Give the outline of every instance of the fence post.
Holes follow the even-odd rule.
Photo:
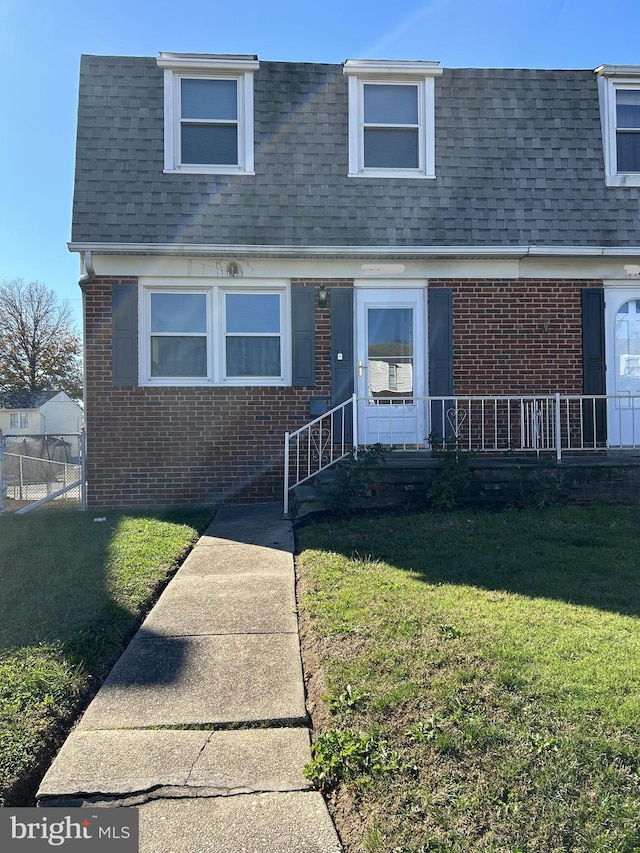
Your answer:
[[[352,394],[352,424],[353,434],[352,438],[353,448],[357,457],[358,443],[358,425],[357,402],[358,400],[357,393]]]
[[[562,457],[562,448],[561,443],[562,439],[561,420],[561,397],[560,393],[555,393],[555,430],[556,458],[559,463]],[[567,421],[567,430],[569,430],[569,424]]]
[[[0,514],[4,513],[4,439],[3,434],[1,429],[0,431]]]
[[[80,445],[79,450],[81,461],[81,481],[80,492],[81,502],[80,511],[86,511],[86,432],[83,426],[80,433]]]
[[[287,430],[285,434],[284,463],[283,480],[284,491],[283,508],[283,514],[287,517],[289,509],[289,489],[288,485],[289,479],[289,466],[290,462],[289,457],[289,452],[290,434]]]

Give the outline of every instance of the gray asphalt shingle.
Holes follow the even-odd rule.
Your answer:
[[[255,176],[163,174],[163,73],[154,58],[84,56],[81,67],[76,174],[72,241],[293,245],[386,245],[406,247],[436,245],[543,245],[640,246],[639,188],[606,188],[596,75],[591,70],[447,69],[436,81],[436,180],[348,178],[348,119],[347,82],[340,65],[262,62],[255,76]]]

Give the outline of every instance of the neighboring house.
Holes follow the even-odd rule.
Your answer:
[[[84,299],[89,505],[98,507],[280,498],[283,435],[355,392],[363,399],[358,439],[424,446],[433,427],[425,395],[619,394],[629,396],[628,415],[610,418],[608,440],[617,445],[640,444],[640,417],[633,394],[640,394],[640,67],[604,66],[591,70],[449,69],[432,62],[351,61],[336,65],[261,61],[252,56],[161,54],[159,58],[84,56],[81,64],[72,250],[81,253]]]
[[[6,435],[18,436],[23,435],[66,435],[79,433],[83,424],[83,411],[81,406],[63,391],[44,391],[29,393],[0,394],[0,431]]]

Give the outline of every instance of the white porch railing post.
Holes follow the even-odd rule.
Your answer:
[[[285,516],[288,514],[289,506],[289,455],[290,451],[289,442],[290,433],[286,431],[285,436],[284,459],[284,470],[283,474],[284,484],[284,497],[283,512]]]
[[[561,417],[561,397],[560,393],[555,393],[555,430],[556,458],[559,463],[562,457],[562,448],[561,444],[562,440]],[[567,430],[569,435],[570,426],[567,417]]]
[[[352,394],[352,425],[353,435],[352,440],[354,452],[355,450],[357,454],[358,446],[358,419],[357,404],[358,400],[357,393]]]

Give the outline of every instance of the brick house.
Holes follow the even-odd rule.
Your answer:
[[[622,447],[640,445],[640,415],[636,435],[634,394],[640,393],[640,67],[605,66],[592,70],[449,69],[432,62],[348,61],[340,65],[260,61],[252,56],[162,54],[157,58],[84,56],[81,65],[72,242],[69,248],[81,255],[84,302],[89,507],[158,505],[280,498],[284,434],[356,393],[362,405],[357,440],[399,444],[423,447],[434,428],[428,396],[616,395],[629,397],[613,419],[601,409],[598,442]]]

